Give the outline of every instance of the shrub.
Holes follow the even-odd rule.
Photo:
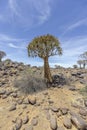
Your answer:
[[[77,65],[73,65],[74,70],[75,69],[79,67]]]
[[[23,75],[19,78],[21,79],[15,79],[14,83],[14,87],[18,88],[18,90],[22,92],[27,94],[36,92],[41,91],[47,88],[47,86],[45,80],[41,78],[32,76],[33,75],[26,74],[28,75]]]
[[[80,92],[83,96],[87,98],[87,84],[85,87],[80,90]]]

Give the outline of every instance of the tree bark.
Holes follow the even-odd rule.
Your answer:
[[[49,65],[48,61],[48,57],[45,57],[44,60],[44,78],[48,79],[47,80],[47,82],[52,83],[52,78]]]

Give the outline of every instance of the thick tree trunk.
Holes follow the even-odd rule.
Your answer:
[[[47,82],[52,83],[52,78],[49,65],[48,61],[48,57],[45,57],[44,60],[44,78],[48,79],[47,80]]]

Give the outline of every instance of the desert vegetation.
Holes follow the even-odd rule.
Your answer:
[[[37,37],[32,40],[30,44],[29,42],[28,49],[28,55],[34,57],[38,56],[39,57],[43,59],[44,61],[44,79],[45,77],[48,81],[49,82],[51,83],[52,82],[52,78],[49,65],[48,58],[51,56],[58,55],[62,55],[62,49],[60,45],[60,41],[59,43],[58,39],[51,35],[47,34],[47,35]]]
[[[65,68],[59,65],[55,65],[55,69],[49,66],[49,61],[48,61],[50,56],[61,55],[63,51],[61,47],[60,43],[58,39],[51,35],[47,34],[47,35],[40,36],[35,38],[29,43],[27,49],[29,58],[30,57],[37,57],[42,58],[44,62],[44,66],[40,67],[28,65],[23,65],[25,64],[21,62],[19,63],[15,61],[15,62],[9,59],[3,60],[2,60],[5,55],[6,57],[6,53],[2,51],[0,51],[0,122],[0,130],[47,130],[69,130],[67,129],[76,130],[87,130],[87,71],[86,67],[87,63],[87,52],[84,52],[84,53],[80,55],[80,58],[77,62],[79,66],[79,67],[75,64],[74,63],[73,68]]]
[[[85,52],[83,53],[78,57],[81,59],[76,62],[80,65],[80,68],[84,68],[84,70],[87,64],[87,52]],[[81,67],[82,64],[83,67]]]

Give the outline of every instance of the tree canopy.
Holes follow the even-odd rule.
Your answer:
[[[62,53],[62,48],[60,46],[60,41],[59,43],[58,39],[51,35],[47,34],[48,35],[40,36],[35,38],[29,43],[28,48],[28,55],[33,57],[40,56],[38,57],[45,59],[43,58],[48,57],[56,55],[61,55]]]

